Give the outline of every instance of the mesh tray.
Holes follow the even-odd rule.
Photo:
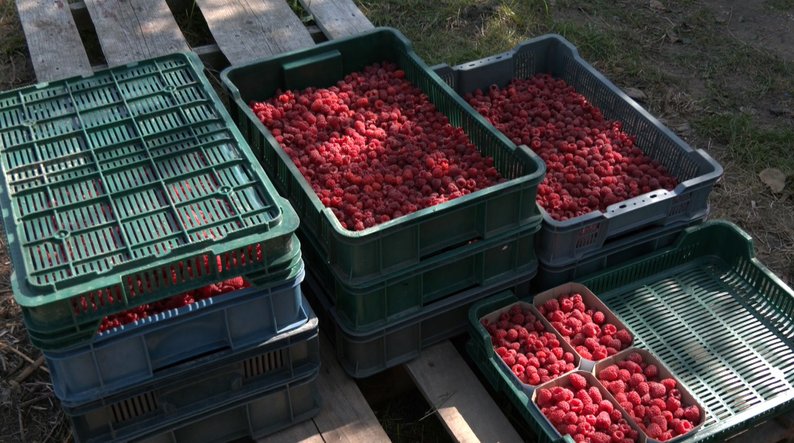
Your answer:
[[[637,346],[655,354],[689,390],[706,409],[706,419],[702,429],[683,441],[722,441],[794,406],[794,291],[773,274],[754,257],[751,238],[734,225],[723,221],[712,221],[687,229],[675,245],[637,259],[631,263],[606,270],[580,281],[596,293],[630,328]],[[467,348],[487,379],[498,389],[504,391],[543,440],[553,440],[551,431],[541,426],[537,413],[530,408],[526,394],[517,391],[493,359],[489,359],[476,341],[470,341]],[[470,312],[470,326],[482,309],[492,310],[514,301],[510,298],[474,306]]]
[[[114,395],[72,407],[62,405],[72,424],[76,442],[95,442],[126,441],[169,430],[196,417],[225,409],[232,405],[247,401],[256,396],[318,373],[320,365],[318,321],[305,301],[303,307],[309,320],[302,326],[278,335],[245,352],[236,355],[205,360],[203,365],[194,366],[189,371],[169,374]]]
[[[538,224],[540,219],[535,199],[537,188],[545,173],[545,166],[541,159],[525,146],[516,146],[491,126],[428,68],[415,54],[406,38],[395,29],[381,28],[353,37],[335,40],[307,49],[228,68],[220,76],[234,103],[231,112],[265,169],[281,192],[289,198],[301,218],[301,229],[310,232],[317,239],[321,254],[332,267],[352,285],[354,279],[383,277],[415,265],[441,251],[464,245],[471,241],[505,233],[525,225]],[[280,145],[249,108],[249,101],[270,99],[277,89],[301,89],[309,86],[324,87],[334,84],[348,73],[361,70],[368,65],[385,60],[392,61],[405,71],[406,78],[428,95],[431,101],[455,126],[463,128],[472,142],[482,154],[493,157],[495,166],[507,181],[465,196],[359,231],[344,230],[330,208],[326,208]]]
[[[79,77],[35,85],[0,94],[0,199],[9,248],[17,278],[12,281],[15,298],[22,308],[26,325],[32,338],[43,333],[60,334],[64,346],[91,336],[102,317],[219,280],[266,269],[271,261],[290,251],[291,235],[299,220],[287,201],[279,197],[202,73],[202,65],[195,54],[175,54],[106,70],[89,77]]]
[[[570,264],[587,254],[600,249],[608,239],[627,234],[649,225],[667,225],[671,223],[688,221],[701,217],[708,207],[708,197],[714,185],[723,173],[723,168],[704,151],[693,149],[580,57],[572,44],[559,35],[546,35],[523,42],[511,51],[451,68],[445,65],[434,66],[435,72],[462,95],[478,89],[486,89],[491,85],[505,86],[514,78],[527,78],[539,73],[548,73],[554,77],[563,79],[602,111],[606,118],[623,121],[623,130],[637,137],[636,143],[648,156],[664,165],[680,182],[672,192],[660,189],[609,206],[605,212],[595,211],[567,221],[556,221],[542,207],[543,225],[537,240],[537,253],[541,264],[558,267]]]

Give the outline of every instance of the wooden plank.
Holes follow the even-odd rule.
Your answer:
[[[450,434],[456,440],[462,442],[519,442],[523,441],[451,343],[446,341],[422,351],[420,357],[406,364],[408,371],[415,383],[432,407],[436,410]]]
[[[312,14],[318,26],[329,39],[333,39],[345,37],[363,32],[372,29],[373,25],[351,0],[300,0],[301,5]]]
[[[336,360],[334,348],[322,334],[320,346],[322,367],[320,376],[318,380],[318,389],[323,400],[323,408],[314,421],[326,442],[348,442],[353,443],[364,442],[373,443],[390,441],[356,384],[342,369]]]
[[[74,22],[67,0],[42,1],[38,0],[17,0],[16,5],[27,43],[36,76],[39,81],[50,81],[78,75],[91,74],[91,66]]]
[[[307,420],[277,433],[266,437],[258,441],[258,443],[325,443],[316,426],[312,420]]]
[[[230,63],[234,64],[293,50],[312,46],[315,42],[301,21],[283,0],[196,0],[215,40]]]
[[[84,0],[92,20],[107,63],[110,67],[180,51],[187,51],[189,47],[164,0]]]

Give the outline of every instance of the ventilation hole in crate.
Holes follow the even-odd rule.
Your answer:
[[[152,391],[124,400],[110,406],[112,417],[114,423],[123,423],[146,415],[154,412],[159,409],[159,404],[154,392]]]
[[[244,380],[250,380],[280,369],[286,366],[288,359],[288,351],[283,349],[256,356],[244,361]]]

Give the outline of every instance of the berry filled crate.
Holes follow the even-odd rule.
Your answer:
[[[273,262],[288,253],[299,218],[285,199],[280,198],[202,72],[202,64],[194,53],[169,55],[102,71],[87,77],[76,77],[0,93],[0,201],[9,250],[16,274],[12,287],[33,344],[45,350],[57,350],[91,340],[102,317],[212,283],[245,274],[268,270]]]
[[[687,229],[674,245],[636,259],[630,263],[610,268],[583,278],[580,282],[592,290],[631,329],[636,347],[650,351],[683,383],[706,410],[704,426],[684,441],[722,441],[794,406],[794,345],[791,332],[794,321],[794,291],[773,274],[755,258],[751,238],[732,223],[721,221],[711,221]],[[516,301],[517,297],[501,296],[485,300],[473,306],[469,313],[470,339],[467,349],[485,377],[495,389],[506,395],[537,434],[539,441],[554,441],[554,431],[547,426],[528,395],[516,385],[498,363],[489,341],[484,343],[478,320],[484,315]]]
[[[554,77],[563,79],[602,111],[605,118],[623,122],[623,130],[636,137],[636,145],[650,157],[659,162],[680,181],[674,190],[659,189],[609,206],[605,212],[595,211],[567,221],[555,221],[542,207],[543,225],[537,240],[537,252],[540,263],[557,267],[571,264],[588,253],[600,249],[608,239],[651,225],[664,225],[698,218],[707,210],[709,194],[724,169],[704,151],[692,148],[590,65],[582,59],[573,45],[559,35],[546,35],[523,42],[510,51],[450,68],[444,65],[434,67],[435,72],[462,95],[494,85],[505,86],[514,78],[528,78],[540,73],[547,73]]]
[[[283,278],[268,285],[254,286],[203,300],[101,333],[88,345],[62,352],[44,351],[55,394],[64,406],[75,406],[97,398],[109,396],[122,390],[173,373],[183,373],[203,364],[208,360],[239,353],[283,332],[293,329],[308,320],[301,306],[300,284],[304,277],[303,262],[298,254],[291,267],[284,270]]]
[[[415,265],[436,254],[466,244],[471,240],[486,239],[524,226],[541,223],[535,199],[537,188],[545,173],[545,163],[526,146],[516,146],[481,117],[446,84],[416,55],[407,39],[395,29],[378,28],[353,37],[326,42],[311,48],[228,68],[220,75],[233,103],[230,112],[280,192],[289,198],[301,218],[301,228],[317,237],[322,256],[350,284],[357,284],[356,280],[383,277]],[[508,181],[435,206],[429,207],[361,231],[351,231],[343,228],[330,208],[326,208],[290,158],[249,107],[249,102],[270,99],[278,89],[296,89],[331,86],[348,74],[382,60],[394,62],[405,72],[407,79],[422,90],[454,126],[463,128],[471,141],[481,153],[494,158],[494,166]]]
[[[313,273],[313,268],[309,266],[304,284],[304,292],[317,309],[317,314],[336,350],[337,358],[344,371],[354,378],[364,378],[412,360],[419,356],[422,349],[462,333],[466,330],[466,318],[469,307],[475,302],[498,293],[512,294],[528,291],[528,284],[534,273],[525,274],[512,280],[503,280],[488,287],[469,289],[445,298],[423,307],[421,311],[394,321],[373,331],[361,332],[349,329],[340,319],[326,292]]]
[[[316,241],[311,238],[308,232],[299,231],[305,243],[304,254],[307,264],[323,286],[337,315],[337,320],[349,330],[361,333],[374,331],[405,316],[420,312],[426,307],[437,301],[462,291],[489,287],[500,282],[535,275],[538,265],[534,250],[534,237],[540,225],[523,227],[515,232],[480,241],[439,254],[403,271],[359,285],[347,285],[319,255]]]
[[[303,325],[273,337],[240,354],[208,360],[186,372],[164,375],[150,382],[111,396],[73,407],[62,406],[71,423],[75,442],[97,442],[126,441],[170,431],[201,416],[216,413],[237,405],[248,403],[257,397],[297,381],[316,375],[320,367],[319,344],[319,322],[305,299],[302,308],[308,320]],[[273,410],[270,417],[275,418],[284,416],[284,411]]]

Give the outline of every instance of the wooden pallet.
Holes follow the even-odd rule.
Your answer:
[[[232,63],[239,63],[313,45],[317,41],[353,35],[374,27],[350,0],[300,0],[303,6],[314,18],[316,26],[306,27],[284,0],[195,0],[214,39],[214,43],[191,49],[171,12],[185,9],[185,0],[88,0],[71,3],[66,0],[45,1],[35,0],[17,0],[17,6],[38,81],[50,81],[77,75],[86,75],[97,69],[124,64],[177,51],[194,50],[209,67],[220,70]],[[521,440],[452,345],[448,341],[425,351],[420,359],[407,366],[417,386],[437,413],[452,437],[458,441],[493,441],[516,442]],[[263,440],[270,442],[380,442],[390,440],[355,382],[345,374],[335,359],[333,348],[324,338],[321,344],[322,370],[317,384],[325,405],[317,416]],[[80,33],[95,34],[106,64],[90,64]]]
[[[370,29],[372,25],[351,0],[300,0],[302,7],[313,16],[316,25],[307,27],[284,0],[194,0],[215,41],[197,48],[189,46],[171,11],[186,9],[189,0],[17,0],[16,4],[38,81],[52,81],[72,76],[89,74],[95,70],[182,50],[191,50],[197,53],[207,66],[219,70],[229,65],[309,46],[319,41],[344,37]],[[518,442],[522,440],[449,341],[423,351],[421,357],[406,365],[407,372],[455,441]],[[381,442],[389,439],[355,382],[347,376],[340,367],[327,340],[321,342],[322,371],[317,384],[325,404],[318,416],[265,439],[269,442]],[[794,442],[794,418],[776,418],[768,421],[731,439],[730,443],[769,442]],[[105,63],[91,65],[80,34],[96,36]]]

